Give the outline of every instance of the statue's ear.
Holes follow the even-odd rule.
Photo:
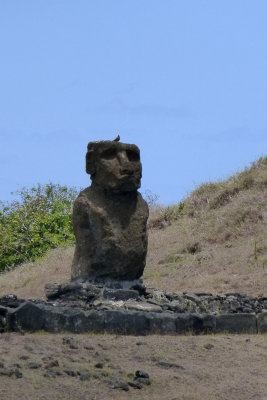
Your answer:
[[[88,150],[86,154],[86,173],[93,175],[95,172],[95,163],[94,150]]]

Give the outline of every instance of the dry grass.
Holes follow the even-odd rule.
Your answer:
[[[266,400],[267,386],[266,359],[267,349],[267,336],[251,336],[247,335],[231,336],[165,336],[133,337],[105,335],[73,335],[78,349],[72,349],[62,343],[63,335],[42,335],[34,334],[22,336],[18,334],[3,334],[0,338],[0,361],[7,367],[18,364],[23,375],[22,379],[0,376],[0,398],[11,400],[29,400],[33,399],[48,400],[52,397],[58,400],[103,400],[112,399],[121,400],[126,399],[159,400],[163,398],[170,400]],[[131,388],[128,392],[111,389],[105,381],[115,373],[125,380],[131,380],[127,377],[140,369],[148,373],[152,381],[152,385],[139,390]],[[63,373],[55,378],[44,377],[47,361],[58,361],[58,367],[51,368]],[[82,381],[77,377],[68,376],[64,373],[65,369],[76,371],[88,370],[91,375],[90,381]],[[93,378],[94,372],[103,372],[107,376],[100,379]],[[28,366],[34,361],[40,365],[38,369],[32,369]],[[94,368],[97,362],[103,362],[103,369]]]
[[[147,265],[144,276],[146,283],[150,286],[158,287],[165,290],[182,291],[202,291],[215,293],[240,292],[255,295],[267,295],[267,156],[244,171],[223,182],[205,184],[196,189],[187,200],[181,203],[152,214],[150,221],[149,249]],[[171,226],[166,226],[166,221],[171,222]],[[161,229],[163,225],[165,220],[165,228]]]
[[[44,287],[46,283],[50,283],[59,282],[63,283],[70,280],[71,266],[74,249],[73,247],[69,247],[65,248],[58,248],[49,252],[46,257],[37,262],[24,264],[11,271],[0,274],[0,296],[7,294],[15,294],[20,297],[25,298],[44,298],[45,294]]]

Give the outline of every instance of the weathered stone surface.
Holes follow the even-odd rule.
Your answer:
[[[8,319],[8,326],[10,330],[15,331],[35,331],[44,329],[45,321],[45,313],[43,308],[41,305],[37,305],[31,302],[24,301],[19,307],[14,309],[9,312]]]
[[[4,376],[10,376],[8,377],[15,376],[17,378],[22,378],[23,376],[22,372],[17,369],[19,368],[0,368],[0,377],[1,375]]]
[[[102,288],[92,284],[88,282],[82,282],[75,281],[65,284],[59,284],[55,283],[46,285],[45,288],[46,297],[50,300],[58,300],[62,301],[67,300],[77,300],[75,301],[84,300],[87,302],[93,302],[93,300],[101,295]]]
[[[228,333],[257,333],[257,329],[256,314],[247,314],[227,314],[216,316],[216,332],[219,333],[227,332]]]
[[[19,299],[16,295],[12,294],[8,294],[0,298],[0,302],[1,306],[2,306],[10,308],[16,308],[26,300],[23,299]]]
[[[266,311],[261,313],[257,315],[257,321],[258,333],[267,333],[267,309]]]
[[[63,331],[77,333],[81,333],[90,332],[97,333],[104,332],[104,315],[100,312],[95,310],[89,311],[84,311],[80,309],[75,309],[63,307],[54,307],[49,310],[45,323],[45,327],[44,329],[50,332],[59,332]]]
[[[125,302],[125,308],[131,310],[143,311],[152,312],[157,312],[161,313],[162,312],[162,308],[158,305],[153,304],[144,302],[140,302],[129,301]]]
[[[6,330],[7,328],[7,315],[8,311],[6,307],[4,307],[0,306],[0,333]]]
[[[199,333],[208,333],[215,332],[216,321],[215,316],[211,315],[205,315],[205,316],[198,314],[175,314],[177,315],[176,320],[176,333],[190,332],[198,334]]]
[[[128,383],[122,380],[117,377],[112,377],[108,382],[109,386],[113,389],[120,389],[125,391],[129,391],[129,388]]]
[[[143,387],[143,386],[140,382],[136,381],[130,381],[129,380],[128,385],[134,388],[135,389],[142,389]]]
[[[103,295],[102,293],[104,299],[124,300],[132,299],[136,299],[140,296],[139,295],[138,291],[134,290],[114,289],[105,288],[103,291]]]
[[[123,334],[140,335],[144,335],[148,334],[150,330],[150,326],[148,317],[147,317],[146,313],[135,311],[117,311],[109,310],[105,312],[105,331],[109,333]]]
[[[137,146],[113,141],[89,142],[86,158],[86,171],[91,175],[92,185],[81,192],[74,204],[73,223],[76,240],[76,246],[72,269],[72,280],[79,279],[94,280],[110,278],[124,280],[131,280],[138,279],[143,273],[147,250],[147,239],[146,224],[148,216],[148,207],[141,195],[137,190],[140,186],[141,172],[140,152]]]
[[[208,306],[216,304],[216,309],[211,308],[209,313],[190,312],[191,304],[186,308],[187,301],[192,301],[179,294],[179,300],[174,300],[178,295],[166,295],[162,292],[160,296],[156,295],[154,299],[152,290],[136,299],[126,300],[111,300],[102,298],[106,288],[102,288],[86,283],[79,284],[76,289],[82,298],[81,290],[88,289],[89,293],[99,293],[91,303],[91,295],[87,298],[72,300],[73,292],[71,291],[49,301],[26,301],[22,299],[16,299],[12,296],[0,298],[0,322],[2,331],[15,331],[28,332],[42,330],[49,332],[65,332],[82,333],[89,332],[100,333],[106,332],[120,334],[145,335],[149,334],[218,333],[224,332],[233,333],[267,333],[267,312],[262,308],[266,303],[266,298],[258,298],[246,300],[255,313],[237,313],[233,312],[225,314],[216,313],[218,304],[216,296],[206,296],[198,295],[202,301],[198,305],[199,309],[205,308],[207,297],[211,300]],[[115,293],[122,293],[127,297],[132,296],[135,291],[119,289],[113,289],[107,288],[107,294],[111,290],[112,298]],[[221,310],[224,306],[223,300],[229,304],[232,300],[232,295],[220,295]],[[76,348],[75,344],[72,344],[69,336],[64,339],[70,347]],[[180,308],[179,304],[184,312],[179,312]],[[244,295],[239,303],[245,299]],[[237,299],[242,297],[235,295]],[[30,345],[27,351],[31,351]]]
[[[25,302],[16,309],[12,310],[11,311],[8,316],[8,322],[9,330],[14,331],[35,331],[44,330],[50,332],[57,332],[66,331],[75,333],[92,332],[98,333],[104,331],[104,315],[97,311],[93,310],[89,311],[85,311],[76,308],[54,307],[41,304],[35,304],[31,302]]]
[[[78,374],[81,381],[85,381],[90,379],[90,372],[87,370],[80,370],[82,371],[78,371]]]
[[[173,315],[166,313],[148,313],[149,325],[149,330],[151,334],[175,334],[176,332],[176,317]]]

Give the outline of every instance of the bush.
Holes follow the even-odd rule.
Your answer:
[[[164,210],[163,213],[164,220],[167,221],[171,222],[176,220],[180,218],[180,217],[184,215],[185,207],[185,202],[181,202],[176,205],[167,206]]]
[[[70,188],[51,183],[46,185],[38,185],[29,189],[24,188],[15,193],[19,196],[19,200],[10,203],[6,205],[2,204],[0,208],[0,272],[27,261],[32,261],[43,255],[49,249],[62,245],[74,244],[74,236],[72,224],[72,208],[74,199],[77,197],[78,191],[74,188]]]

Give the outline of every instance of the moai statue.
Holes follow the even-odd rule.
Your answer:
[[[141,277],[145,268],[147,248],[147,234],[146,225],[149,213],[147,204],[137,190],[140,186],[142,171],[139,148],[133,144],[120,143],[118,137],[113,141],[104,141],[90,142],[87,147],[86,162],[86,172],[91,175],[92,185],[80,193],[74,204],[73,221],[76,245],[72,268],[72,280],[93,281],[106,281],[110,280],[127,281],[135,280]]]

